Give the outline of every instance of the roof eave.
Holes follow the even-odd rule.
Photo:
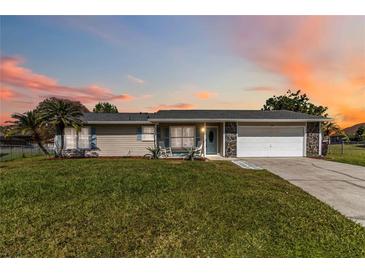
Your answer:
[[[330,118],[303,119],[277,119],[273,118],[267,119],[195,119],[197,118],[191,119],[175,119],[168,118],[164,119],[149,119],[149,121],[154,122],[324,122],[334,120]]]
[[[149,121],[84,121],[85,124],[151,124],[151,122]]]

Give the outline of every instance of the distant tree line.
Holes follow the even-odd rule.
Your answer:
[[[118,113],[118,110],[116,106],[108,102],[100,102],[96,104],[93,110],[93,112],[113,113]]]

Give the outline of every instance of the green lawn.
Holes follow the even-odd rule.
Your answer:
[[[52,160],[34,158],[1,163],[0,200],[0,257],[221,257],[365,257],[365,229],[342,216],[337,212],[284,180],[266,171],[243,170],[229,162],[213,162],[153,161],[133,159],[92,159]]]
[[[343,149],[343,153],[342,155],[341,145],[330,145],[328,153],[326,156],[326,159],[329,160],[340,162],[357,165],[365,166],[365,144],[361,145],[357,145],[345,144]]]

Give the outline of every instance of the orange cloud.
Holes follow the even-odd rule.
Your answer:
[[[8,101],[13,99],[19,95],[19,94],[8,87],[2,86],[0,88],[0,100],[3,101]]]
[[[194,107],[194,105],[186,103],[179,103],[175,104],[163,104],[153,107],[149,107],[149,110],[152,111],[164,110],[175,109],[193,109]]]
[[[208,91],[200,91],[202,92],[198,92],[194,94],[195,97],[201,100],[206,100],[216,96],[216,93]]]
[[[0,125],[5,125],[9,124],[7,122],[14,120],[11,117],[11,113],[1,113],[0,116]]]
[[[307,93],[314,102],[328,106],[330,114],[335,117],[337,122],[342,126],[346,126],[365,121],[365,79],[364,75],[365,69],[365,39],[354,41],[359,37],[338,37],[342,35],[351,35],[347,32],[340,34],[330,28],[334,23],[343,24],[347,22],[335,22],[327,17],[311,16],[309,17],[295,17],[296,20],[280,19],[273,17],[262,18],[254,32],[260,33],[260,37],[248,30],[235,33],[234,42],[234,48],[239,54],[253,62],[260,67],[285,77],[288,81],[288,88],[293,90],[300,89]],[[352,47],[339,46],[338,39],[346,39]],[[355,48],[356,43],[360,43],[361,47]],[[281,20],[289,20],[284,22]]]

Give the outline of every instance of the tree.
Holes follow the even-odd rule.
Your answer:
[[[266,102],[262,109],[263,110],[288,110],[292,111],[305,113],[313,115],[322,116],[327,117],[327,112],[328,108],[323,106],[317,106],[310,102],[306,94],[301,94],[301,90],[296,91],[298,92],[293,92],[289,89],[285,95],[278,96],[274,96],[266,100]]]
[[[327,112],[328,108],[323,106],[317,106],[310,102],[309,97],[304,93],[302,94],[300,90],[293,92],[289,89],[285,95],[278,96],[274,96],[266,100],[266,102],[263,106],[262,110],[286,110],[305,113],[318,116],[328,117]],[[341,134],[341,129],[337,124],[333,122],[323,122],[322,127],[323,131],[326,136],[334,134]]]
[[[97,112],[112,113],[118,113],[118,110],[116,106],[108,102],[100,102],[96,104],[93,110],[93,112]]]
[[[356,131],[355,135],[356,139],[356,140],[361,141],[364,139],[365,139],[365,126],[360,126]]]
[[[343,132],[343,131],[336,123],[332,122],[327,122],[323,124],[322,129],[323,132],[325,136],[338,135],[347,136],[345,132]]]
[[[0,132],[5,138],[13,136],[12,135],[12,126],[10,125],[6,125],[4,126],[0,126]]]
[[[63,99],[52,97],[40,102],[36,110],[39,114],[39,117],[42,122],[42,125],[52,125],[55,129],[57,134],[61,135],[60,146],[60,151],[57,151],[57,156],[64,151],[64,129],[67,127],[73,127],[79,130],[83,123],[81,119],[82,115],[83,115],[82,111],[85,107],[79,102]]]
[[[42,135],[42,122],[39,115],[36,111],[28,111],[23,114],[19,113],[15,113],[10,116],[16,120],[12,122],[11,127],[9,131],[10,135],[19,134],[26,135],[30,136],[33,141],[37,143],[40,148],[44,153],[44,154],[49,155],[48,151],[45,148],[42,143],[43,138]]]

